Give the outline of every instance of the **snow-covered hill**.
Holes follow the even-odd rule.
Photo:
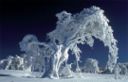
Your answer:
[[[41,77],[43,73],[41,72],[30,72],[26,71],[14,70],[0,70],[0,76],[7,76],[20,77]],[[1,81],[0,80],[0,82],[1,82]]]
[[[110,74],[83,74],[82,73],[83,77],[80,77],[80,74],[74,74],[75,78],[71,78],[65,79],[66,78],[56,79],[42,78],[36,78],[32,77],[28,78],[24,77],[21,77],[22,75],[20,76],[21,72],[17,71],[11,71],[13,70],[9,71],[2,71],[1,69],[0,73],[2,74],[6,74],[6,75],[10,74],[10,76],[0,76],[0,82],[128,82],[128,76],[120,76],[120,79],[114,79],[114,75]],[[29,74],[31,73],[22,72],[22,73],[23,74]],[[16,76],[17,74],[17,78]]]

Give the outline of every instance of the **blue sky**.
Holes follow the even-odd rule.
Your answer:
[[[91,6],[94,5],[98,6],[104,10],[105,10],[105,14],[108,18],[110,20],[110,24],[112,27],[114,31],[114,35],[117,40],[118,40],[119,54],[119,62],[128,62],[128,1],[122,0],[115,0],[109,1],[111,0],[104,1],[100,0],[96,1],[86,0],[65,0],[59,1],[55,0],[54,2],[49,1],[51,0],[41,1],[32,1],[19,2],[14,0],[14,1],[3,2],[3,3],[0,7],[0,33],[0,59],[7,57],[8,55],[12,55],[19,54],[21,53],[19,48],[18,44],[26,34],[34,34],[38,37],[40,41],[45,41],[46,36],[46,32],[47,33],[51,31],[55,28],[57,19],[56,20],[55,14],[63,10],[65,10],[72,13],[76,13],[80,12],[83,8],[86,8]],[[98,59],[101,65],[103,65],[106,63],[107,59],[108,49],[106,48],[104,48],[103,43],[97,40],[96,40],[95,44],[93,48],[91,48],[86,45],[81,46],[81,48],[83,52],[81,55],[82,55],[82,60],[86,59],[86,58],[90,57]]]

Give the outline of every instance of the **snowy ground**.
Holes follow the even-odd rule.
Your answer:
[[[20,77],[18,73],[15,72],[12,73],[14,73],[13,76],[0,76],[0,82],[128,82],[128,76],[120,76],[120,79],[116,80],[114,78],[113,79],[114,75],[106,74],[103,75],[99,74],[81,74],[85,77],[80,77],[80,74],[76,74],[76,77],[75,78],[65,79],[56,79],[42,78],[30,78]],[[4,71],[0,71],[1,75]],[[14,76],[17,74],[18,76],[19,77]],[[27,73],[22,73],[25,74]]]

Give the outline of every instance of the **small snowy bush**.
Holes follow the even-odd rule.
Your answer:
[[[84,67],[81,69],[85,72],[90,73],[98,73],[99,71],[98,61],[96,59],[88,58],[85,62]]]

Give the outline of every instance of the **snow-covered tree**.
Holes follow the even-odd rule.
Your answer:
[[[87,44],[91,47],[93,47],[94,41],[95,40],[94,37],[104,43],[104,46],[108,47],[109,49],[108,61],[106,67],[107,70],[108,68],[111,72],[112,71],[116,63],[118,58],[117,53],[118,55],[117,41],[114,37],[113,35],[113,31],[111,27],[108,23],[109,23],[109,20],[104,15],[104,11],[98,7],[93,6],[93,7],[85,9],[84,9],[79,13],[77,13],[73,15],[72,14],[65,11],[63,11],[57,14],[56,15],[58,19],[56,29],[51,32],[47,34],[52,43],[57,47],[57,51],[56,49],[55,54],[53,60],[53,75],[57,76],[58,79],[58,71],[60,67],[64,62],[66,63],[68,59],[69,54],[69,50],[71,50],[73,54],[75,54],[76,59],[77,63],[77,67],[79,70],[79,63],[81,50],[80,49],[78,46],[78,44]]]
[[[29,34],[25,36],[19,44],[21,51],[25,52],[27,56],[23,57],[25,58],[25,63],[27,67],[28,65],[28,67],[32,69],[30,69],[32,72],[33,69],[31,68],[34,68],[34,65],[32,64],[34,64],[37,57],[39,53],[38,52],[38,48],[39,50],[38,45],[35,45],[31,43],[34,42],[38,42],[38,40],[36,36],[34,35]]]
[[[17,55],[13,58],[13,59],[10,65],[10,69],[13,70],[24,70],[24,59],[21,57]]]
[[[101,70],[99,70],[98,61],[96,59],[88,58],[85,62],[84,66],[82,68],[83,71],[89,73],[97,73]]]
[[[45,73],[48,68],[47,67],[49,66],[45,65],[51,63],[49,62],[51,57],[53,53],[53,49],[51,48],[50,44],[47,44],[43,42],[39,42],[36,36],[31,34],[29,34],[25,36],[19,44],[21,51],[22,51],[26,54],[23,55],[24,61],[24,63],[26,70],[32,71],[36,71]]]
[[[41,50],[41,49],[38,44],[39,43],[40,43],[35,35],[29,34],[25,36],[19,44],[20,46],[21,51],[25,52],[25,55],[23,56],[25,60],[24,59],[25,63],[26,69],[29,68],[31,72],[32,71],[40,71],[40,72],[44,70],[45,61],[42,53],[43,53]]]

